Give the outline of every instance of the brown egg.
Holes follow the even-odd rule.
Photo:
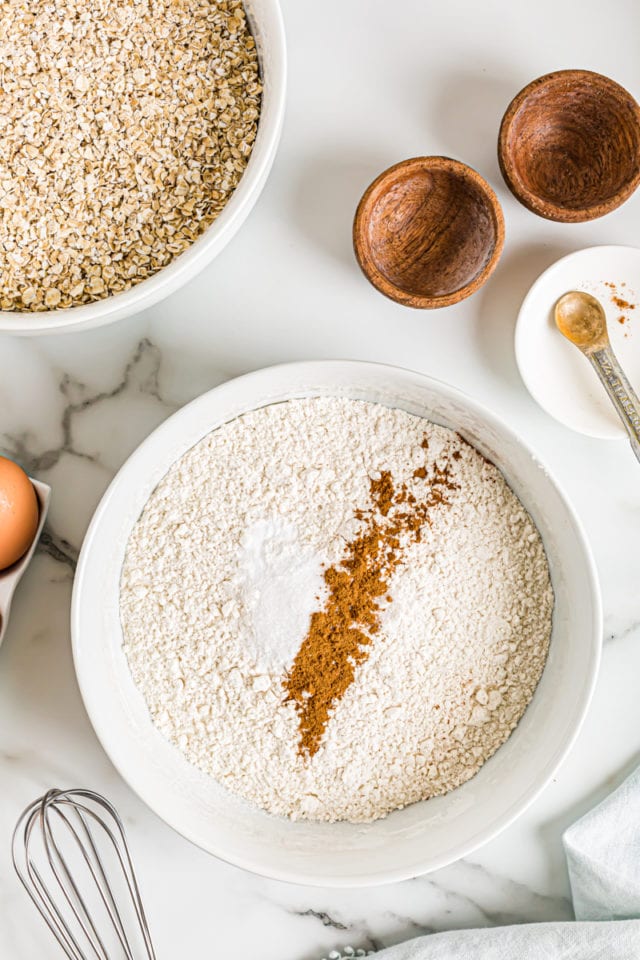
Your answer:
[[[0,570],[7,568],[20,559],[30,546],[36,533],[39,519],[39,505],[33,485],[24,471],[13,461],[0,456]]]

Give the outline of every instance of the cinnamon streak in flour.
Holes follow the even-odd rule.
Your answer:
[[[413,478],[422,488],[416,494],[404,483],[397,489],[390,471],[384,471],[370,482],[370,508],[356,511],[356,519],[363,521],[360,531],[346,546],[343,559],[325,570],[324,577],[329,593],[324,609],[312,614],[308,632],[284,681],[286,700],[295,704],[299,719],[299,754],[310,757],[317,752],[333,707],[343,696],[354,680],[357,667],[367,659],[372,641],[379,630],[383,603],[390,602],[389,585],[392,576],[410,545],[421,540],[423,530],[433,509],[450,504],[447,494],[458,486],[450,477],[450,464],[440,468],[436,466],[430,474],[425,467],[415,469]]]

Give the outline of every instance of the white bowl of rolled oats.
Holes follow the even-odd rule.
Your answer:
[[[0,64],[3,74],[3,110],[0,125],[0,330],[14,334],[44,334],[96,327],[143,310],[176,290],[206,266],[232,238],[254,205],[272,165],[281,130],[285,101],[286,59],[284,32],[278,0],[197,0],[191,3],[160,0],[152,5],[113,0],[57,0],[35,7],[26,0],[17,0],[0,23]]]
[[[283,365],[237,378],[198,398],[161,425],[126,462],[102,500],[84,541],[74,585],[71,619],[75,668],[87,711],[103,746],[123,777],[156,813],[200,847],[236,865],[280,880],[343,887],[391,882],[433,870],[471,853],[517,818],[550,780],[578,733],[593,691],[600,653],[602,614],[594,563],[578,519],[559,487],[520,437],[483,406],[448,385],[409,371],[371,363],[316,362]]]

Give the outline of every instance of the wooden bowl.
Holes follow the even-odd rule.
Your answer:
[[[498,158],[505,181],[518,200],[534,213],[551,220],[566,222],[580,222],[595,219],[617,208],[634,192],[640,182],[640,108],[634,98],[622,87],[607,77],[585,70],[562,70],[538,78],[523,89],[510,104],[502,120],[498,145]]]
[[[353,240],[356,257],[365,275],[379,291],[399,303],[416,308],[436,308],[452,305],[473,294],[488,278],[495,268],[504,244],[504,221],[500,205],[493,190],[477,172],[466,165],[450,158],[432,156],[406,160],[387,169],[367,188],[357,208],[353,228]]]

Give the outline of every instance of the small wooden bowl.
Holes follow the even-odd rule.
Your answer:
[[[356,257],[365,275],[380,292],[399,303],[416,308],[436,308],[452,305],[473,294],[488,278],[496,266],[504,245],[504,221],[500,205],[493,190],[477,172],[466,165],[450,158],[433,156],[410,159],[396,164],[385,171],[367,188],[357,208],[353,228],[353,240]]]
[[[640,108],[634,98],[621,86],[607,77],[585,70],[562,70],[538,78],[523,89],[510,104],[502,120],[498,144],[498,158],[505,181],[516,198],[531,211],[548,219],[565,222],[583,222],[603,216],[620,206],[640,185]]]

